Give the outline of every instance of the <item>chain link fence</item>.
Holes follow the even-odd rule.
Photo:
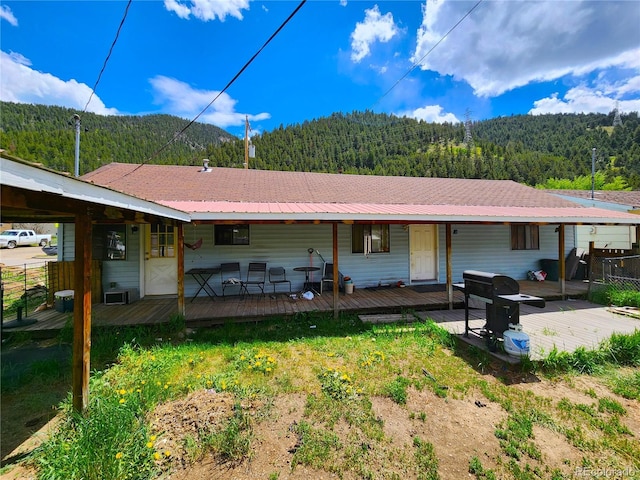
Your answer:
[[[49,288],[48,283],[48,264],[51,262],[42,262],[42,263],[19,266],[4,266],[0,267],[2,319],[3,323],[9,320],[16,318],[19,308],[23,316],[25,316],[33,311],[47,301],[47,297]]]
[[[640,255],[634,255],[630,256],[623,256],[603,258],[598,258],[594,265],[593,278],[595,282],[601,283],[614,290],[623,291],[640,291]]]

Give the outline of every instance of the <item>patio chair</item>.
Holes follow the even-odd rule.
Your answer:
[[[241,294],[243,288],[240,270],[239,262],[233,262],[231,263],[223,263],[220,265],[220,269],[222,292],[222,296],[225,297],[225,290],[230,287],[238,287]]]
[[[322,277],[320,284],[320,292],[322,295],[324,283],[329,283],[331,286],[331,291],[333,287],[333,263],[324,262],[323,272]],[[343,284],[343,275],[338,271],[338,280],[339,288],[342,288]]]
[[[289,287],[289,292],[291,295],[291,281],[286,278],[286,272],[285,268],[281,267],[273,267],[269,269],[269,283],[273,285],[273,290],[276,294],[276,287],[279,285],[288,283]]]
[[[242,282],[242,288],[245,294],[249,294],[248,287],[251,286],[255,286],[259,287],[262,295],[264,296],[264,287],[266,279],[266,270],[267,270],[265,262],[253,262],[249,263],[247,272],[246,281]]]

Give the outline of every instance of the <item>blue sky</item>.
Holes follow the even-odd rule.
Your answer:
[[[618,105],[621,112],[640,111],[640,2],[636,0],[471,1],[421,1],[309,0],[228,89],[200,116],[199,121],[213,124],[242,137],[247,116],[254,134],[340,112],[368,110],[413,117],[430,122],[464,122],[467,112],[472,120],[519,114],[592,112],[609,113]],[[136,114],[167,113],[191,120],[211,102],[297,7],[299,1],[219,0],[133,0],[119,36],[87,111],[103,114]],[[126,10],[127,1],[0,1],[0,99],[11,102],[57,105],[84,111]]]

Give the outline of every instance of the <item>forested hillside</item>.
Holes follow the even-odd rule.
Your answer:
[[[168,115],[124,116],[105,116],[85,112],[81,117],[80,174],[86,173],[111,162],[140,163],[146,161],[168,143],[188,124],[187,120]],[[72,116],[77,111],[61,107],[0,102],[0,147],[18,157],[40,163],[55,170],[73,172],[75,155],[75,123]],[[205,147],[234,139],[229,133],[215,126],[195,123],[174,142],[152,159],[151,163],[191,164],[200,161]]]
[[[608,178],[620,176],[634,189],[640,188],[640,124],[637,112],[622,116],[622,126],[613,127],[613,115],[592,114],[584,115],[566,114],[534,116],[522,115],[474,122],[471,126],[472,143],[465,142],[466,129],[463,124],[435,124],[366,111],[336,114],[298,124],[280,127],[252,138],[257,157],[249,159],[249,168],[391,175],[510,179],[531,185],[541,184],[550,178],[573,178],[591,173],[592,148],[596,147],[597,169]],[[84,114],[81,146],[82,173],[113,161],[137,163],[145,162],[200,165],[202,158],[209,158],[212,166],[243,167],[245,152],[244,142],[215,127],[195,123],[172,145],[150,160],[151,156],[187,124],[186,120],[165,115],[108,117]],[[74,129],[68,123],[74,112],[64,108],[1,103],[0,147],[15,155],[60,170],[73,171]]]

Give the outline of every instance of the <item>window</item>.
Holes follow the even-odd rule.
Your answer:
[[[126,225],[122,224],[114,224],[110,225],[93,225],[93,258],[103,260],[126,260]]]
[[[249,245],[250,236],[249,235],[249,225],[215,225],[215,245]]]
[[[365,253],[365,245],[371,248],[367,253],[387,253],[390,251],[389,236],[389,225],[369,225],[357,224],[352,226],[352,253]]]
[[[149,241],[150,243],[149,254],[151,258],[171,258],[176,256],[175,239],[176,241],[175,229],[173,225],[155,224],[150,225],[150,236]]]
[[[511,250],[539,250],[539,225],[511,225]]]

